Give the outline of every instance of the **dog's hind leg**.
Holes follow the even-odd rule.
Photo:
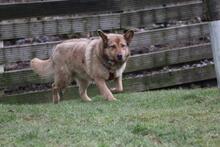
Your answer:
[[[88,97],[87,93],[87,89],[89,85],[89,81],[81,79],[78,79],[76,80],[79,87],[79,91],[80,97],[83,99],[81,100],[88,101],[92,101],[91,98]]]
[[[63,71],[65,70],[60,70],[56,72],[55,71],[54,84],[53,82],[52,86],[53,102],[56,103],[58,103],[60,100],[60,94],[61,94],[63,89],[66,88],[66,87],[68,84],[70,80],[68,74],[68,72]]]
[[[56,104],[60,101],[60,98],[59,91],[60,93],[59,89],[55,84],[54,82],[52,85],[52,93],[53,103]]]

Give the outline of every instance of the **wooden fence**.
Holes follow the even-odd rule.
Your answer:
[[[43,35],[58,35],[91,32],[101,29],[110,31],[115,30],[122,30],[130,28],[134,29],[141,28],[145,30],[137,31],[131,45],[131,50],[135,53],[141,51],[143,54],[134,54],[130,59],[126,69],[124,81],[125,89],[131,91],[145,91],[143,90],[162,88],[207,80],[215,79],[214,65],[205,65],[201,67],[190,67],[190,68],[147,74],[142,71],[146,71],[167,66],[172,66],[199,61],[205,59],[212,59],[212,54],[210,44],[208,40],[209,34],[207,22],[205,22],[207,16],[206,11],[206,4],[201,0],[165,0],[167,1],[160,0],[150,1],[142,0],[138,1],[134,0],[78,0],[74,1],[56,0],[49,1],[11,4],[6,3],[0,4],[0,20],[4,20],[0,24],[0,40],[7,40],[31,37],[35,37]],[[35,57],[43,59],[48,58],[54,45],[58,44],[61,41],[54,41],[52,42],[7,46],[0,48],[0,65],[4,66],[19,61],[28,61]],[[33,84],[47,83],[49,81],[41,80],[30,68],[18,69],[20,70],[3,71],[0,75],[0,87],[3,96],[6,89],[15,86],[23,86]],[[177,22],[182,21],[191,22],[186,24],[175,25],[171,27],[164,26],[164,28],[153,29],[154,24],[162,24],[166,25],[173,21]],[[155,51],[149,52],[149,47],[168,45],[168,47]],[[23,17],[39,17],[35,19],[30,18],[24,20]],[[53,17],[56,15],[62,15],[69,14],[66,16]],[[207,41],[200,43],[205,37]],[[72,91],[77,87],[71,86]],[[15,21],[6,19],[16,19]],[[43,16],[51,16],[49,17],[41,17]]]

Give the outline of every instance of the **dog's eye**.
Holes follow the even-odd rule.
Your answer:
[[[111,45],[108,47],[112,48],[116,48],[116,45]]]
[[[122,49],[123,48],[127,46],[125,44],[121,44]]]

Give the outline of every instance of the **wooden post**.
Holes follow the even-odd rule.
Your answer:
[[[2,42],[0,39],[0,48],[3,48],[4,46],[3,40]]]
[[[213,55],[215,65],[215,69],[217,78],[218,86],[220,89],[220,20],[216,21],[214,21],[210,22],[209,26],[211,39],[211,43]]]
[[[210,35],[211,39],[211,43],[213,54],[214,61],[215,65],[216,75],[217,76],[218,88],[220,88],[220,0],[207,0],[208,12],[209,18],[211,22],[209,23]]]
[[[4,71],[4,65],[1,65],[0,63],[0,73],[3,73]],[[3,41],[0,40],[0,49],[4,47],[4,45]]]
[[[0,74],[4,72],[4,65],[0,65]],[[0,99],[4,94],[4,89],[1,89],[0,87]],[[0,40],[0,49],[4,47],[4,45],[3,41]],[[0,80],[0,82],[1,82],[1,81]]]
[[[0,63],[0,73],[3,73],[4,71],[4,65],[1,65]],[[3,41],[0,40],[0,49],[4,47],[4,45]]]
[[[0,89],[0,98],[4,96],[5,92],[4,94],[4,89]]]

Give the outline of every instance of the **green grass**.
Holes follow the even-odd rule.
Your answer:
[[[82,102],[80,99],[72,99],[63,101],[57,105],[50,103],[29,103],[15,102],[13,103],[5,101],[0,103],[0,146],[25,146],[29,147],[33,146],[42,147],[47,146],[51,147],[62,146],[77,146],[81,147],[86,146],[93,147],[124,146],[128,147],[141,146],[175,146],[180,147],[185,146],[202,147],[206,146],[215,147],[220,147],[220,95],[218,89],[199,89],[195,90],[177,90],[157,91],[138,93],[128,93],[116,95],[119,100],[115,102],[110,102],[104,101],[102,97],[98,96],[93,98],[93,102],[89,103]]]

